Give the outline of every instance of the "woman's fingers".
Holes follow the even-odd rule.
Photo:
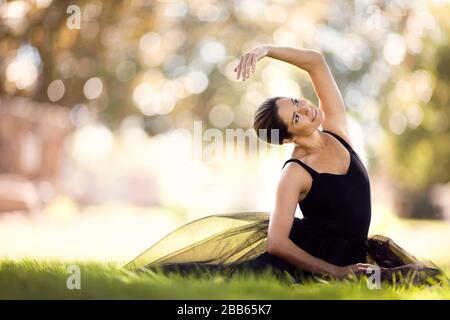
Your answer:
[[[252,59],[252,55],[248,55],[246,63],[246,79],[248,79],[250,74]]]
[[[237,74],[235,79],[239,79],[241,77],[243,81],[244,81],[250,77],[250,73],[255,71],[256,67],[256,64],[257,60],[255,55],[253,54],[246,54],[241,57],[239,62],[237,66],[234,70]]]
[[[240,77],[243,81],[243,74],[245,63],[245,56],[244,54],[241,58],[238,73],[239,71],[238,78],[239,79]]]
[[[255,58],[255,55],[253,54],[251,55],[250,56],[248,62],[247,74],[247,78],[251,77],[250,76],[250,73],[253,72],[253,62]]]
[[[239,79],[239,77],[241,73],[243,58],[244,57],[241,57],[238,65],[236,69],[235,69],[237,73],[237,78],[235,79]]]
[[[247,73],[249,56],[247,53],[244,57],[243,66],[243,81],[245,81],[247,77]]]
[[[245,56],[242,56],[241,59],[239,68],[239,72],[238,79],[241,78],[241,79],[243,78],[243,74],[244,62]]]
[[[256,68],[256,64],[257,60],[255,56],[253,56],[252,61],[252,73],[254,73]]]
[[[371,264],[361,263],[357,263],[356,266],[358,272],[366,272],[373,269],[378,268],[383,269],[375,265]]]

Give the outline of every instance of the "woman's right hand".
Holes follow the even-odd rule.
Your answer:
[[[251,50],[243,55],[242,56],[237,66],[234,70],[237,74],[237,80],[241,76],[242,80],[244,81],[249,78],[250,70],[252,70],[252,74],[255,70],[256,66],[256,62],[268,55],[269,47],[265,45],[261,45]]]
[[[333,276],[339,279],[342,279],[354,274],[363,272],[366,273],[369,268],[373,267],[375,266],[371,264],[361,263],[356,263],[358,264],[354,264],[340,267],[341,266],[336,266],[336,267],[331,274]]]

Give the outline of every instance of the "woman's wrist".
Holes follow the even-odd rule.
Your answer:
[[[336,265],[328,263],[327,262],[323,268],[323,271],[328,274],[334,276],[336,275],[339,267]]]
[[[265,56],[268,57],[270,53],[270,50],[271,46],[266,44],[265,44],[260,47],[262,47],[264,52],[265,52]]]
[[[266,57],[272,58],[271,56],[272,48],[274,47],[269,44],[264,44],[263,47],[266,53]]]

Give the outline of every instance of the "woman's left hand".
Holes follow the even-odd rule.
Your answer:
[[[268,46],[262,45],[251,50],[243,55],[240,59],[238,66],[234,70],[237,74],[237,80],[241,75],[243,81],[249,78],[250,70],[254,73],[256,66],[256,62],[257,62],[267,55],[269,50]]]
[[[369,271],[378,269],[382,271],[386,270],[386,268],[375,265],[364,263],[358,263],[350,265],[341,267],[336,267],[334,271],[330,274],[339,279],[341,279],[346,278],[352,274],[354,275],[363,273],[368,274]]]

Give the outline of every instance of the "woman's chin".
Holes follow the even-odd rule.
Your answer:
[[[317,110],[317,114],[314,120],[315,123],[317,123],[317,126],[320,126],[322,123],[324,119],[324,117],[322,111],[319,109],[315,109]]]

